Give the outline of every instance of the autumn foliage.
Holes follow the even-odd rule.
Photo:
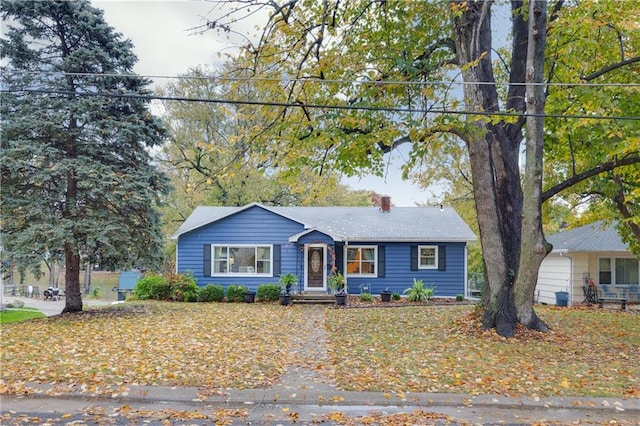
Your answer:
[[[308,322],[308,306],[283,307],[277,304],[181,303],[137,301],[82,312],[3,325],[1,361],[0,393],[26,392],[30,382],[50,383],[92,394],[122,392],[130,385],[196,386],[213,392],[227,388],[247,389],[272,386],[289,367],[305,367],[324,372],[343,390],[377,391],[394,398],[409,398],[413,392],[443,392],[521,396],[587,396],[640,397],[640,365],[637,361],[637,349],[640,345],[640,323],[637,311],[622,312],[595,308],[581,309],[541,307],[539,312],[553,329],[548,334],[518,328],[515,339],[504,339],[492,331],[483,331],[473,317],[475,307],[467,305],[376,307],[345,309],[324,308],[325,341],[314,338],[315,329],[324,325]],[[312,349],[307,348],[304,356],[300,356],[300,336],[327,347],[329,358],[315,357]]]

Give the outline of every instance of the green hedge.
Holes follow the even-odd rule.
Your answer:
[[[138,281],[133,291],[133,293],[138,299],[143,300],[154,298],[152,295],[154,291],[154,288],[163,284],[167,282],[162,276],[158,275],[148,275],[139,280]]]
[[[281,286],[278,284],[263,284],[258,286],[256,296],[257,300],[262,301],[269,302],[278,301],[281,290]]]
[[[248,290],[247,286],[242,285],[238,285],[232,284],[227,287],[226,298],[228,302],[244,302],[244,295]]]
[[[200,289],[200,300],[203,302],[222,302],[224,299],[224,288],[222,285],[210,284]]]

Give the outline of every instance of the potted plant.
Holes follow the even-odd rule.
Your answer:
[[[336,302],[337,305],[345,305],[347,296],[346,289],[347,291],[346,279],[341,273],[336,271],[331,274],[328,279],[328,286],[335,292]]]
[[[296,284],[297,282],[297,276],[291,273],[287,273],[285,274],[280,276],[280,284],[283,288],[284,286],[284,291],[286,294],[290,294],[292,286]]]
[[[281,305],[289,305],[291,301],[291,289],[293,285],[297,283],[297,276],[291,273],[287,273],[280,276],[279,285],[280,283],[281,289],[279,300]]]
[[[386,289],[381,292],[381,301],[387,303],[391,301],[392,291],[388,290],[388,288],[384,288]]]

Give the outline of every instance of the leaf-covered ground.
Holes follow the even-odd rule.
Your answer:
[[[588,310],[540,308],[539,313],[555,331],[543,334],[520,330],[516,339],[506,340],[478,329],[472,321],[473,306],[412,306],[394,308],[326,309],[325,314],[330,358],[328,371],[335,371],[335,380],[342,389],[379,391],[398,396],[417,391],[434,392],[490,393],[534,396],[555,395],[640,397],[640,315],[599,309]],[[104,386],[171,385],[198,386],[209,389],[264,387],[271,385],[291,366],[314,365],[309,354],[301,355],[294,333],[313,333],[303,306],[283,307],[276,304],[181,304],[140,302],[6,325],[2,326],[0,393],[21,392],[23,382],[57,383],[80,391],[95,392]]]
[[[496,394],[538,396],[555,395],[640,397],[640,315],[599,309],[561,309],[541,306],[537,311],[552,328],[552,332],[543,334],[519,329],[517,339],[502,339],[492,331],[483,332],[473,318],[472,307],[410,307],[394,309],[327,310],[331,340],[330,349],[336,364],[336,379],[344,389],[378,391],[401,395],[410,392],[447,392],[477,394]]]
[[[94,386],[128,384],[205,386],[220,388],[230,387],[239,389],[266,386],[277,379],[286,364],[292,362],[286,330],[295,328],[295,324],[301,322],[301,310],[281,309],[276,305],[147,303],[136,305],[125,304],[115,307],[86,311],[77,315],[65,315],[3,326],[1,379],[48,383],[57,382],[81,384],[87,390]]]

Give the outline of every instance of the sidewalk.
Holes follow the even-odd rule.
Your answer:
[[[29,307],[38,309],[47,316],[51,316],[60,314],[64,308],[65,304],[64,299],[56,300],[44,300],[42,296],[33,298],[17,296],[4,296],[3,302],[4,300],[5,305],[10,304],[17,300],[23,302],[25,307]],[[105,306],[114,303],[110,301],[91,299],[85,296],[83,299],[83,304],[85,307],[92,306]]]
[[[495,395],[471,395],[436,393],[417,393],[393,394],[377,392],[353,392],[339,390],[331,378],[334,373],[327,350],[323,308],[309,306],[306,322],[295,336],[293,350],[300,358],[316,361],[300,364],[330,366],[326,368],[290,367],[277,383],[268,388],[247,390],[180,387],[123,385],[100,389],[90,389],[80,384],[48,384],[24,383],[31,395],[1,395],[1,424],[21,424],[25,418],[40,419],[35,423],[60,424],[103,424],[107,422],[115,424],[177,424],[204,425],[219,422],[226,424],[308,424],[321,422],[333,425],[346,418],[353,424],[366,424],[361,416],[378,416],[413,412],[417,410],[440,414],[417,424],[504,424],[517,425],[540,424],[597,424],[640,425],[640,399],[561,397],[510,397]],[[61,311],[65,303],[23,299],[27,305],[36,307],[44,305],[54,311]]]
[[[409,413],[419,410],[446,415],[450,418],[445,424],[493,424],[497,423],[518,424],[600,424],[612,422],[625,425],[640,425],[640,401],[605,398],[578,398],[556,397],[534,398],[511,398],[499,396],[473,396],[454,394],[407,394],[401,397],[372,392],[346,392],[315,385],[288,386],[277,385],[267,389],[241,390],[229,390],[221,394],[205,396],[196,388],[149,386],[130,386],[126,392],[113,391],[111,395],[88,395],[82,392],[61,391],[54,386],[31,384],[39,392],[28,396],[5,395],[2,399],[2,413],[23,413],[33,417],[47,418],[54,415],[94,413],[99,406],[106,415],[116,413],[124,408],[142,413],[159,412],[168,409],[196,413],[213,413],[218,409],[245,411],[246,415],[235,419],[234,424],[288,424],[293,422],[292,414],[297,424],[307,424],[329,419],[332,413],[340,413],[346,417],[355,418],[375,412],[384,414]],[[194,420],[191,424],[209,424]],[[442,424],[435,420],[433,424]]]

